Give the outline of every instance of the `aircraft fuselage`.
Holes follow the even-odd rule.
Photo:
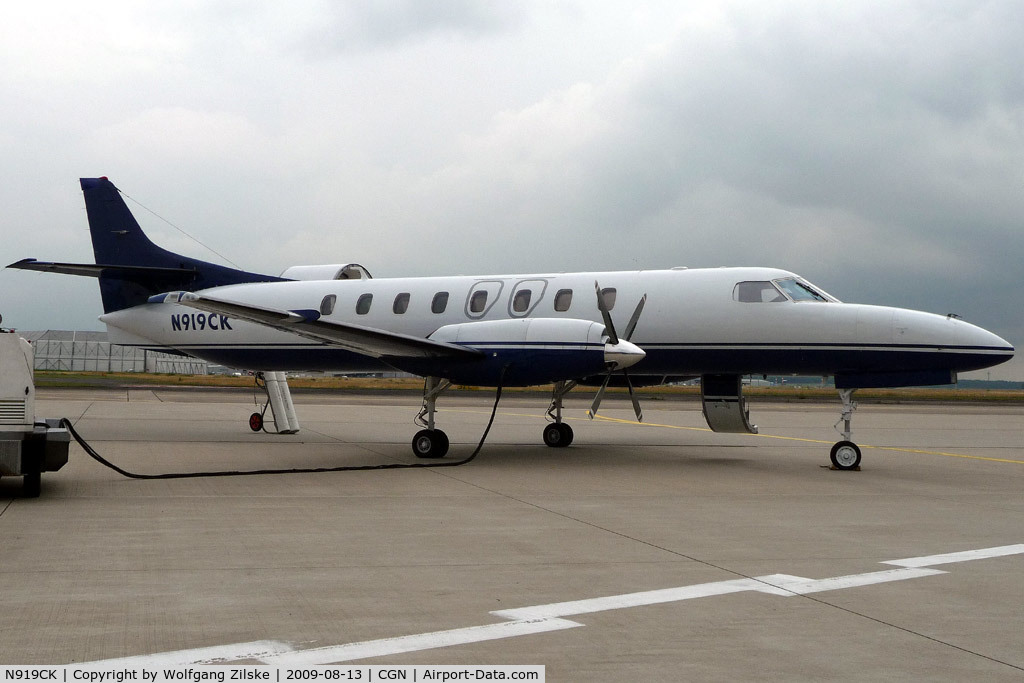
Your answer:
[[[630,372],[634,376],[693,376],[705,374],[831,374],[859,386],[943,383],[943,376],[993,365],[1013,357],[1013,347],[1000,337],[957,318],[892,307],[841,303],[788,271],[770,268],[715,268],[549,274],[298,281],[230,285],[197,292],[224,300],[282,310],[318,310],[324,319],[425,338],[445,325],[520,318],[568,318],[602,322],[595,295],[595,281],[605,291],[615,326],[621,330],[641,296],[648,299],[631,340],[647,354]],[[387,362],[274,329],[177,304],[145,304],[103,315],[113,342],[150,348],[169,347],[226,366],[269,370],[327,370],[349,372],[391,369]],[[765,282],[776,289],[763,293]]]

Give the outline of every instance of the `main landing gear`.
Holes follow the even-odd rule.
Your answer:
[[[858,469],[861,461],[861,452],[858,446],[851,441],[851,429],[852,415],[857,406],[852,399],[854,389],[840,389],[839,393],[843,406],[841,417],[836,426],[843,421],[845,429],[841,432],[843,439],[834,444],[830,453],[830,457],[833,467],[838,470],[853,470]]]
[[[440,394],[451,386],[451,382],[435,377],[426,377],[424,388],[423,404],[419,413],[415,419],[416,424],[425,428],[416,433],[412,441],[412,448],[415,455],[420,458],[442,458],[449,450],[449,440],[444,431],[435,428],[436,399]]]
[[[450,444],[447,434],[435,426],[436,403],[438,396],[452,385],[450,381],[434,377],[427,377],[425,381],[422,407],[415,419],[416,424],[423,428],[414,435],[411,445],[413,452],[419,458],[431,459],[442,458],[447,454]],[[564,448],[572,443],[574,436],[572,428],[562,420],[562,398],[578,384],[574,381],[560,381],[555,383],[550,406],[547,413],[552,422],[545,426],[542,434],[544,443],[549,447]]]
[[[550,404],[547,413],[552,422],[546,425],[543,431],[543,440],[548,447],[568,447],[573,441],[573,431],[570,426],[562,421],[562,402],[564,395],[577,385],[576,381],[560,381],[555,383]]]

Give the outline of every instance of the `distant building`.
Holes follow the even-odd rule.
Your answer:
[[[189,357],[110,344],[106,332],[49,330],[43,331],[21,331],[17,333],[34,345],[36,370],[123,372],[142,372],[208,375],[208,362]]]

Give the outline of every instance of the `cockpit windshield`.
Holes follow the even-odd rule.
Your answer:
[[[834,302],[838,300],[804,281],[793,277],[789,277],[768,281],[744,281],[736,284],[733,291],[733,297],[735,301],[746,303],[770,303],[792,301],[798,302],[805,301]]]
[[[781,278],[773,282],[794,301],[814,301],[827,302],[833,299],[817,291],[809,284],[795,278]]]

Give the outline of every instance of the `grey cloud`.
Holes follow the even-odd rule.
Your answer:
[[[520,26],[525,19],[525,7],[519,3],[483,3],[472,0],[432,0],[426,3],[415,0],[352,0],[342,3],[328,3],[325,8],[328,12],[322,26],[310,32],[304,40],[305,47],[321,54],[383,48],[418,41],[431,36],[448,34],[472,38],[506,31]]]

